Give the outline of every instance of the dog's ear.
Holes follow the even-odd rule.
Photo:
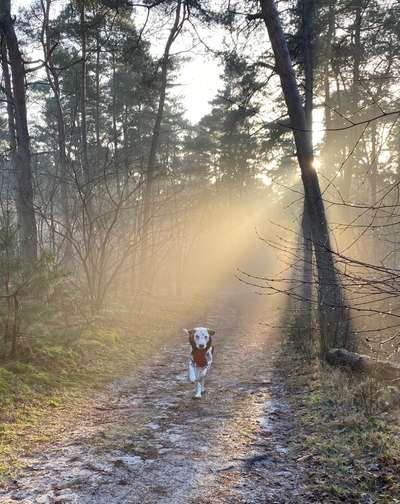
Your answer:
[[[210,336],[214,336],[215,334],[215,330],[209,329],[207,329],[208,332]]]
[[[185,334],[189,336],[189,343],[192,347],[193,350],[195,347],[194,337],[195,331],[194,329],[190,329],[190,330],[184,328],[183,331]]]

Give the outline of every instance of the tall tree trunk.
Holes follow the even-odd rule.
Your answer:
[[[304,107],[306,127],[309,138],[309,142],[313,147],[313,93],[314,83],[313,60],[313,33],[312,28],[314,12],[313,0],[302,0],[301,18],[301,28],[303,55],[303,59],[305,82],[305,102]],[[311,224],[307,209],[306,201],[304,201],[302,223],[303,245],[303,294],[302,292],[303,304],[302,323],[307,338],[311,340],[311,333],[312,311],[311,306],[312,298],[313,250],[312,245]]]
[[[312,290],[313,282],[313,250],[312,241],[311,224],[306,204],[304,201],[302,221],[303,255],[302,296],[303,309],[300,323],[302,328],[304,328],[304,334],[308,341],[311,342],[312,336],[312,306],[313,288]]]
[[[117,113],[116,102],[117,98],[116,93],[117,93],[116,88],[116,69],[115,54],[116,53],[112,52],[112,123],[113,133],[114,155],[114,164],[116,175],[118,170],[118,141],[117,120]]]
[[[301,99],[287,44],[274,0],[261,0],[262,15],[267,28],[275,58],[277,70],[280,77],[282,88],[290,119],[297,151],[297,157],[301,172],[310,223],[318,273],[318,283],[319,311],[321,338],[321,352],[324,356],[330,347],[348,345],[341,287],[336,274],[329,233],[318,177],[313,165],[313,148],[307,128],[306,116]]]
[[[10,149],[11,153],[11,157],[14,158],[16,149],[16,136],[15,125],[12,90],[10,74],[9,69],[6,42],[4,36],[2,36],[1,43],[1,61],[2,71],[7,102],[7,110],[8,126]]]
[[[96,33],[96,60],[95,81],[96,97],[95,120],[96,147],[96,166],[99,167],[100,161],[101,142],[100,141],[100,103],[101,99],[100,92],[100,50],[101,52],[100,38],[98,33]]]
[[[369,164],[368,177],[371,191],[370,196],[371,206],[376,206],[377,202],[378,176],[378,163],[379,151],[377,125],[375,120],[370,126],[371,140],[371,152],[369,158]],[[377,264],[381,261],[382,256],[385,256],[387,252],[387,245],[380,235],[380,231],[377,229],[371,236],[371,242],[370,253],[371,261]]]
[[[153,187],[155,175],[155,166],[160,134],[166,96],[169,60],[171,47],[174,41],[181,30],[185,17],[183,10],[183,0],[177,0],[174,22],[169,34],[163,54],[161,69],[161,74],[160,93],[157,112],[155,122],[153,129],[151,146],[146,169],[143,199],[142,230],[142,236],[140,256],[141,270],[141,278],[140,282],[142,289],[149,289],[150,285],[149,242],[151,225],[152,211]]]
[[[14,159],[14,164],[17,186],[17,204],[19,216],[21,243],[21,255],[27,262],[32,263],[37,259],[37,250],[38,246],[37,231],[33,200],[33,182],[31,162],[30,142],[27,121],[25,82],[25,73],[24,66],[13,24],[10,11],[10,0],[2,0],[0,7],[0,27],[3,34],[8,52],[8,59],[11,67],[12,97],[14,119],[16,138],[16,149]]]
[[[329,4],[328,17],[328,29],[324,46],[325,44],[324,59],[325,57],[323,74],[324,76],[324,88],[325,102],[324,106],[325,124],[328,131],[332,126],[332,111],[330,105],[330,77],[329,73],[331,61],[332,53],[332,44],[335,32],[335,5],[333,0],[330,0]],[[329,149],[328,141],[328,137],[329,133],[327,130],[325,144],[327,144]]]
[[[377,143],[378,139],[377,125],[375,121],[371,124],[371,145],[370,166],[369,175],[371,190],[371,205],[375,207],[377,200],[377,190],[378,168],[378,159],[379,155]]]
[[[10,162],[12,171],[14,174],[16,170],[15,166],[16,148],[17,150],[16,134],[14,112],[11,79],[9,70],[7,50],[5,38],[2,34],[1,41],[1,63],[4,86],[7,102],[7,112],[8,128],[10,152]],[[17,217],[17,228],[20,229],[21,218],[19,204],[16,205]],[[14,186],[13,193],[15,194],[17,190]],[[8,219],[8,226],[9,224],[9,216]]]
[[[336,17],[335,4],[334,0],[329,0],[327,19],[328,29],[324,40],[323,47],[324,56],[323,71],[324,95],[324,121],[326,129],[320,155],[322,167],[329,166],[333,154],[338,155],[335,151],[338,147],[333,144],[334,136],[331,130],[333,126],[332,103],[331,99],[332,65],[332,46],[335,35],[335,29]]]
[[[314,83],[313,60],[313,33],[314,5],[313,0],[302,0],[302,19],[301,25],[303,54],[303,58],[305,82],[305,103],[304,107],[305,115],[305,119],[307,127],[307,131],[309,138],[309,142],[313,145],[313,135],[312,131],[313,121],[313,93]]]
[[[46,76],[54,96],[56,108],[57,135],[58,155],[58,173],[60,177],[60,197],[64,223],[66,240],[64,256],[64,261],[67,265],[71,264],[73,252],[71,243],[72,235],[69,201],[68,186],[67,180],[68,178],[69,164],[66,146],[65,127],[64,112],[62,107],[60,83],[57,69],[55,67],[53,61],[49,31],[49,26],[50,12],[52,0],[46,0],[46,3],[42,3],[43,13],[43,24],[41,37],[44,55],[46,63]]]
[[[92,183],[92,176],[88,162],[87,139],[86,105],[87,91],[87,46],[86,35],[85,12],[85,0],[80,0],[80,28],[81,50],[81,64],[80,87],[80,117],[81,139],[81,157],[82,169],[86,184]]]
[[[362,0],[356,0],[355,5],[355,13],[352,37],[353,53],[353,71],[352,94],[352,104],[350,111],[354,121],[359,109],[360,93],[360,77],[361,55],[362,50],[361,45],[362,8],[361,4]],[[345,169],[343,183],[344,181],[343,193],[345,201],[350,201],[351,197],[351,189],[354,170],[354,166],[357,162],[358,158],[360,155],[360,149],[355,145],[358,140],[363,126],[353,127],[347,136],[348,140],[349,151],[353,151],[351,161]]]
[[[115,53],[116,52],[112,51],[112,114],[112,132],[114,151],[113,163],[115,176],[117,184],[117,190],[120,198],[122,195],[121,172],[119,150],[118,132],[117,123],[118,118],[117,115],[117,98],[116,75],[116,68]]]

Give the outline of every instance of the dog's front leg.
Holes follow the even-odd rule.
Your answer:
[[[198,367],[194,364],[193,367],[193,372],[195,387],[195,394],[194,398],[199,399],[197,398],[201,398],[201,373]]]
[[[206,376],[207,375],[203,374],[200,379],[201,391],[202,394],[204,394],[205,390],[205,380]]]
[[[195,397],[196,399],[201,398],[202,393],[202,389],[201,378],[199,377],[196,381],[195,393]]]
[[[195,366],[192,360],[190,360],[188,364],[188,374],[189,380],[193,383],[196,381],[197,375]]]
[[[205,393],[205,383],[206,377],[211,367],[213,360],[212,348],[210,348],[207,352],[206,359],[207,357],[207,365],[201,374],[201,385],[202,393]]]

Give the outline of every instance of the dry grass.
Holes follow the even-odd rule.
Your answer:
[[[307,476],[307,484],[304,491],[307,502],[334,503],[396,504],[400,502],[400,440],[399,417],[395,404],[393,391],[383,386],[371,378],[361,378],[330,367],[321,368],[317,362],[307,363],[289,348],[286,352],[286,357],[282,364],[287,376],[287,389],[297,415],[299,434],[296,441],[300,462]],[[287,351],[292,358],[287,360]]]

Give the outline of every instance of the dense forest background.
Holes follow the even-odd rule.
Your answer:
[[[397,352],[399,246],[397,241],[399,192],[399,31],[397,2],[386,1],[280,1],[279,18],[285,39],[268,24],[274,15],[267,4],[207,2],[181,0],[134,3],[125,0],[33,1],[11,13],[10,1],[3,2],[0,10],[2,78],[0,112],[1,223],[1,290],[2,352],[4,356],[31,355],[51,341],[58,346],[80,338],[82,328],[113,313],[139,320],[156,303],[183,301],[208,292],[222,272],[234,271],[248,240],[247,224],[252,221],[255,231],[275,253],[273,268],[236,271],[240,280],[256,286],[260,293],[285,292],[293,305],[295,325],[309,345],[313,326],[319,324],[321,353],[333,346],[360,347],[389,355]],[[223,69],[219,88],[208,112],[195,124],[188,121],[177,86],[181,68],[199,47],[204,58],[215,58]],[[297,76],[295,93],[285,84],[284,47]],[[297,96],[304,108],[303,124],[289,96]],[[214,31],[217,50],[210,42]],[[307,195],[303,209],[303,184]],[[203,65],[197,52],[194,61]]]

